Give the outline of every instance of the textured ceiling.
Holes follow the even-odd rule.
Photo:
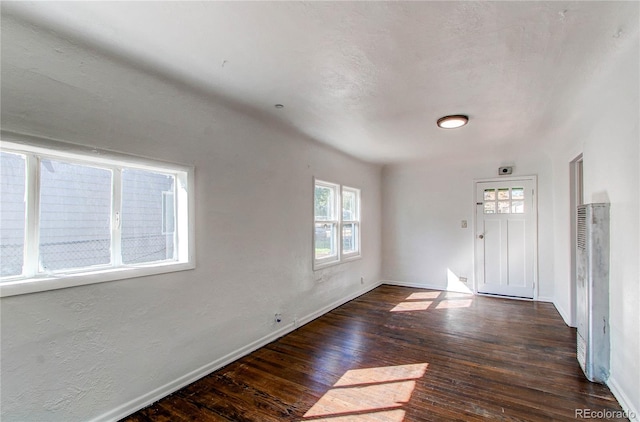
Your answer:
[[[565,109],[578,106],[580,92],[609,60],[615,60],[629,38],[638,36],[638,3],[634,2],[62,2],[3,2],[3,63],[19,61],[18,54],[38,55],[36,43],[7,49],[5,43],[20,43],[21,35],[11,33],[10,21],[29,22],[33,31],[55,31],[82,44],[89,51],[104,51],[127,58],[131,63],[214,95],[217,99],[290,126],[312,138],[367,161],[386,163],[459,155],[472,156],[481,149],[492,150],[515,147],[547,138],[554,125],[561,124]],[[435,121],[444,114],[468,114],[472,121],[464,128],[449,131],[436,128]],[[78,75],[82,73],[83,61],[76,57]],[[108,55],[91,56],[91,60],[108,60]],[[103,92],[108,95],[109,81],[105,78]],[[281,111],[273,107],[277,102],[286,105]]]

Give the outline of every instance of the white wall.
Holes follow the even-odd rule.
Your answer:
[[[610,315],[611,351],[611,375],[609,386],[623,404],[640,416],[640,283],[639,251],[640,247],[640,219],[638,187],[640,183],[640,142],[639,119],[640,108],[639,63],[640,46],[637,33],[627,34],[628,42],[617,53],[614,60],[608,61],[585,89],[580,100],[581,107],[567,110],[566,125],[559,127],[553,136],[558,146],[553,154],[554,186],[555,241],[556,249],[555,255],[556,305],[570,325],[573,305],[571,296],[570,259],[571,242],[568,229],[570,222],[569,195],[569,163],[582,151],[584,160],[584,202],[609,202],[611,207],[610,240]]]
[[[197,266],[195,270],[5,298],[1,299],[2,421],[82,421],[100,417],[118,417],[193,376],[192,371],[209,370],[260,343],[282,328],[292,328],[294,319],[307,319],[378,284],[380,278],[381,170],[310,141],[293,132],[238,113],[169,79],[162,79],[106,59],[99,53],[26,27],[20,38],[10,38],[3,32],[2,69],[2,129],[66,140],[71,142],[195,166]],[[363,259],[313,272],[312,267],[312,176],[363,189],[362,239]],[[274,313],[281,312],[285,321],[275,326]],[[108,86],[100,78],[111,78]]]
[[[474,179],[498,177],[498,167],[505,165],[514,165],[514,176],[525,175],[538,175],[538,204],[539,244],[545,246],[539,248],[538,270],[539,286],[539,296],[541,300],[553,300],[553,262],[552,243],[552,194],[551,161],[541,152],[523,152],[504,150],[489,152],[486,156],[467,158],[455,157],[411,164],[387,166],[383,169],[383,279],[403,284],[442,289],[461,287],[449,283],[449,271],[459,277],[467,277],[468,287],[473,290],[474,268],[474,222],[475,208]],[[461,228],[461,220],[468,220],[468,229]]]

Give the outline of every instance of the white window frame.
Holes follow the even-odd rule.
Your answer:
[[[360,222],[361,202],[360,195],[361,197],[360,189],[344,186],[341,187],[341,202],[345,192],[349,192],[355,194],[356,201],[355,206],[354,218],[347,220],[343,220],[343,213],[342,202],[340,209],[340,216],[341,220],[340,225],[340,247],[343,261],[357,258],[361,256],[360,247]],[[343,227],[348,224],[353,224],[356,230],[355,243],[355,251],[348,253],[344,251]]]
[[[176,204],[175,201],[175,196],[174,192],[168,191],[162,191],[162,223],[161,234],[166,235],[174,235],[176,231],[175,223],[172,231],[167,231],[167,224],[166,211],[167,197],[171,196],[171,202],[173,203],[174,219],[175,217]]]
[[[25,155],[26,159],[25,257],[23,263],[23,275],[0,278],[0,297],[11,296],[145,276],[187,270],[195,268],[194,167],[163,162],[102,150],[3,132],[0,141],[0,150],[4,152]],[[45,273],[38,268],[39,201],[40,193],[39,165],[42,159],[50,159],[106,169],[113,171],[111,215],[112,257],[111,264]],[[175,239],[175,260],[160,261],[137,264],[122,264],[120,253],[120,236],[119,211],[121,207],[121,173],[123,168],[138,169],[174,175],[175,182],[174,212],[176,216],[174,239]]]
[[[313,269],[316,270],[354,260],[361,258],[361,193],[360,189],[349,187],[334,183],[314,178],[313,183],[313,216],[312,247]],[[320,258],[316,258],[316,224],[329,224],[335,227],[336,254],[328,257]],[[330,188],[334,190],[334,201],[332,205],[334,211],[332,220],[316,220],[315,211],[315,190],[316,186],[320,186]],[[351,220],[343,220],[342,197],[345,190],[356,194],[356,201],[357,219]],[[357,250],[350,253],[344,253],[343,248],[343,225],[351,223],[357,225],[356,242]]]

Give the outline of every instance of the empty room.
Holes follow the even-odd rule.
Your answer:
[[[80,421],[458,421],[640,420],[640,3],[633,1],[465,2],[274,2],[3,2],[1,6],[0,61],[0,418],[1,422]]]

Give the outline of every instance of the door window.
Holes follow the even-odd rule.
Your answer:
[[[513,188],[485,189],[483,197],[484,200],[483,205],[484,214],[522,214],[525,212],[524,203],[524,188],[520,187],[515,187]]]

